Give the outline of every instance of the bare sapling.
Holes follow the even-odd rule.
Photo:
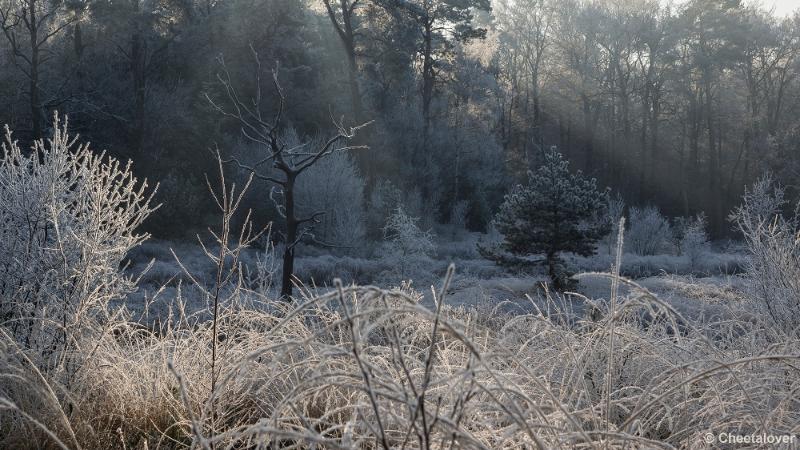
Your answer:
[[[222,159],[217,152],[220,189],[214,189],[206,176],[207,186],[221,215],[220,229],[216,231],[209,229],[215,249],[205,243],[198,234],[197,239],[206,257],[215,264],[215,277],[213,287],[208,291],[192,274],[173,251],[173,255],[185,274],[201,289],[208,300],[211,317],[211,345],[209,397],[206,406],[211,417],[210,426],[210,439],[214,437],[217,419],[216,401],[219,395],[218,389],[220,341],[219,330],[221,317],[220,308],[222,303],[230,307],[241,298],[246,272],[240,260],[242,252],[258,240],[269,227],[259,231],[255,230],[250,219],[251,211],[247,211],[243,224],[237,235],[232,228],[232,222],[235,215],[239,210],[243,199],[252,182],[252,173],[247,179],[243,187],[238,191],[235,183],[228,186],[225,176]]]

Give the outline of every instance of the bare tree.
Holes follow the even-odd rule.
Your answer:
[[[533,118],[530,123],[534,133],[534,141],[538,146],[543,147],[541,131],[542,113],[542,103],[541,99],[545,59],[550,50],[555,11],[554,5],[546,0],[532,0],[512,1],[504,0],[497,3],[495,13],[499,20],[499,27],[504,41],[518,57],[522,67],[521,76],[526,79],[527,88],[524,107],[527,114],[530,99],[533,103]],[[527,138],[523,144],[527,146]]]
[[[584,156],[583,166],[589,172],[594,170],[598,125],[603,108],[602,98],[603,56],[598,41],[602,31],[602,15],[601,4],[589,3],[581,7],[579,2],[565,2],[558,8],[558,27],[556,31],[560,38],[557,45],[562,66],[561,71],[567,75],[564,80],[582,119],[583,145]]]
[[[225,63],[221,60],[222,72],[217,76],[227,95],[229,107],[225,108],[206,94],[206,98],[217,111],[239,122],[243,136],[263,149],[263,157],[250,166],[235,157],[228,158],[225,163],[234,163],[257,178],[275,184],[269,196],[285,223],[282,234],[284,239],[283,262],[281,282],[281,296],[285,299],[291,298],[295,247],[305,237],[314,237],[309,233],[325,211],[314,212],[307,216],[298,217],[295,199],[295,185],[299,176],[323,158],[335,152],[367,147],[365,146],[341,146],[340,142],[353,138],[358,130],[369,124],[369,122],[355,127],[345,128],[341,122],[332,121],[338,132],[314,148],[309,148],[312,143],[308,142],[290,147],[281,136],[286,100],[278,78],[279,66],[272,70],[272,82],[278,98],[278,108],[271,120],[265,118],[259,106],[262,104],[261,65],[258,55],[251,47],[257,67],[256,74],[256,94],[250,101],[243,101],[233,84]],[[270,171],[269,166],[277,170],[278,175]]]

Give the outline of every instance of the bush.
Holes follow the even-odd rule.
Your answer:
[[[646,256],[655,255],[665,251],[672,237],[670,225],[667,219],[662,216],[657,208],[653,206],[649,206],[644,208],[631,207],[630,212],[630,225],[625,236],[625,242],[634,253],[639,255]]]
[[[710,250],[710,243],[706,232],[707,224],[705,216],[701,214],[696,217],[681,221],[680,225],[676,227],[679,231],[679,248],[680,254],[688,259],[692,270],[699,265]]]
[[[800,218],[796,215],[785,217],[781,209],[786,205],[783,188],[774,184],[770,176],[765,176],[744,192],[742,204],[731,213],[730,219],[743,235],[749,251],[748,274],[752,281],[750,296],[756,309],[773,321],[776,327],[789,333],[796,333],[800,324],[800,233],[798,229]]]
[[[392,255],[401,257],[414,256],[429,256],[435,253],[436,248],[431,231],[424,231],[419,228],[417,224],[419,218],[409,216],[404,210],[402,206],[398,206],[392,215],[390,215],[384,227],[384,239],[386,240],[388,253]]]
[[[367,235],[372,239],[378,241],[383,237],[383,229],[389,216],[402,204],[402,192],[394,185],[389,181],[381,180],[373,188],[369,196],[367,212]]]
[[[134,283],[120,271],[126,253],[149,237],[135,231],[154,209],[151,205],[146,182],[138,183],[129,166],[122,166],[117,160],[92,152],[87,145],[75,145],[77,139],[68,135],[66,119],[62,125],[56,116],[51,139],[34,141],[31,152],[22,152],[7,126],[0,167],[0,315],[18,341],[38,351],[40,356],[52,358],[69,349],[74,336],[95,330],[94,321],[103,321],[109,301],[123,297],[134,289]]]

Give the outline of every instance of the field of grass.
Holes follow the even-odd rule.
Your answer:
[[[624,256],[621,238],[615,254],[568,260],[580,273],[573,293],[548,290],[540,274],[502,270],[476,255],[475,237],[437,244],[435,254],[409,257],[308,255],[298,260],[296,296],[290,300],[280,299],[271,285],[278,267],[270,250],[257,250],[250,228],[230,229],[235,193],[224,193],[222,225],[203,246],[150,241],[135,230],[153,209],[146,194],[127,169],[79,149],[74,155],[41,149],[41,158],[28,158],[12,146],[0,169],[0,420],[0,448],[139,449],[164,448],[238,449],[243,448],[483,448],[717,448],[722,435],[758,438],[800,434],[799,244],[794,222],[752,212],[767,203],[747,198],[736,219],[746,238],[742,253],[707,252],[699,265],[675,256]],[[57,133],[51,144],[63,147],[67,136]],[[742,447],[762,447],[756,440]]]
[[[200,272],[116,304],[101,315],[94,313],[73,336],[73,344],[54,361],[51,355],[24,346],[4,328],[0,428],[4,448],[62,447],[67,448],[353,448],[585,448],[703,448],[705,433],[788,434],[800,432],[798,340],[753,310],[747,297],[747,277],[696,279],[673,276],[650,277],[637,282],[609,273],[580,275],[579,290],[591,296],[545,292],[534,277],[502,275],[483,278],[461,276],[450,268],[432,290],[401,283],[395,289],[339,284],[302,289],[296,302],[284,302],[235,275],[217,289],[211,273]],[[216,321],[212,320],[215,295],[219,301]],[[147,281],[154,287],[158,277],[154,272]],[[164,283],[181,273],[162,275]]]

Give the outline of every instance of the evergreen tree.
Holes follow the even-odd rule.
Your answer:
[[[608,226],[602,219],[607,203],[606,192],[597,190],[595,178],[585,178],[581,172],[570,173],[567,162],[554,146],[545,155],[544,163],[535,173],[530,171],[528,185],[517,185],[506,197],[494,221],[495,226],[504,237],[503,248],[516,256],[544,254],[548,272],[555,288],[559,290],[565,289],[567,276],[558,253],[569,251],[586,257],[595,253],[595,242],[608,232]]]

